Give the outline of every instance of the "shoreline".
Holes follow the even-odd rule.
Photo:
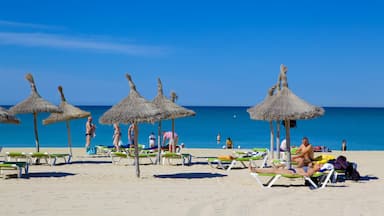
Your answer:
[[[245,215],[259,215],[263,214],[272,215],[327,215],[331,210],[333,215],[380,215],[383,209],[384,203],[382,196],[384,192],[383,184],[384,174],[382,167],[384,163],[384,151],[349,151],[341,153],[341,151],[326,152],[323,154],[345,155],[348,160],[358,163],[358,170],[365,180],[357,182],[348,181],[330,185],[323,189],[317,190],[310,190],[301,179],[294,180],[280,179],[273,188],[261,188],[251,176],[248,169],[244,169],[239,166],[229,171],[213,168],[208,165],[205,157],[222,155],[230,153],[234,150],[216,149],[183,149],[183,152],[191,153],[193,157],[191,166],[171,165],[151,165],[147,163],[140,165],[141,177],[137,178],[135,174],[135,167],[125,162],[119,165],[112,164],[109,157],[87,156],[83,148],[73,148],[74,156],[71,164],[60,164],[56,166],[40,165],[31,165],[29,172],[31,177],[18,179],[14,178],[0,179],[1,188],[0,207],[5,215],[23,215],[27,214],[47,216],[54,212],[59,215],[80,215],[91,216],[100,215],[106,212],[110,215],[121,215],[122,211],[133,214],[148,215],[228,215],[236,214]],[[62,153],[68,152],[68,148],[41,148],[41,152]],[[3,148],[2,155],[7,151],[20,150],[26,152],[32,152],[36,148]],[[303,205],[298,203],[311,203],[317,206],[309,205]]]

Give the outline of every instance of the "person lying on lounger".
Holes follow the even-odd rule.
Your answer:
[[[321,169],[322,165],[320,164],[315,164],[312,166],[306,166],[299,168],[293,168],[289,169],[281,168],[261,168],[251,167],[250,165],[250,170],[251,172],[262,173],[284,174],[298,174],[304,176],[310,176],[312,175]]]

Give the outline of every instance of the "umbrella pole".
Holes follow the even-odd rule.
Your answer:
[[[136,171],[136,175],[139,179],[140,178],[140,174],[139,161],[139,157],[138,140],[138,126],[134,121],[134,138],[135,158]]]
[[[276,125],[277,129],[276,134],[276,141],[277,155],[277,159],[280,159],[280,121],[276,121]]]
[[[290,138],[290,124],[289,120],[285,120],[286,136],[287,153],[288,157],[287,155],[288,158],[287,163],[289,164],[287,164],[289,169],[292,168],[291,163],[291,155]]]
[[[70,155],[72,155],[72,147],[71,138],[70,125],[68,120],[67,119],[66,124],[68,136],[68,146],[70,151]]]
[[[270,123],[270,156],[273,161],[274,158],[274,134],[273,121],[268,122]]]
[[[161,119],[158,124],[158,143],[157,141],[158,145],[158,155],[157,162],[160,166],[161,162],[161,139],[160,141],[161,137]]]
[[[34,121],[34,127],[35,139],[36,151],[39,152],[40,150],[39,142],[37,121],[37,113],[35,112],[33,113]],[[36,159],[36,164],[39,164],[40,162],[39,158]]]
[[[176,146],[175,138],[174,133],[174,127],[175,121],[176,120],[172,119],[172,143],[171,141],[172,147],[171,152],[175,152]]]

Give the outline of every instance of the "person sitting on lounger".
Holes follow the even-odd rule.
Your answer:
[[[250,170],[251,172],[262,173],[284,174],[298,174],[304,176],[310,176],[320,170],[323,165],[319,164],[315,164],[312,166],[306,166],[299,168],[293,168],[289,169],[281,168],[259,168],[251,167],[250,165]]]
[[[296,162],[297,163],[297,167],[302,167],[312,162],[314,158],[314,151],[312,146],[309,142],[309,140],[307,137],[303,137],[302,142],[302,143],[296,152],[296,155],[292,157],[292,161]]]

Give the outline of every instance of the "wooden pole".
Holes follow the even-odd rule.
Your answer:
[[[36,151],[39,152],[40,150],[39,141],[38,132],[37,117],[37,113],[35,112],[33,113],[34,123],[34,129],[35,139]],[[38,157],[35,162],[36,164],[40,164],[40,160]]]
[[[161,127],[162,121],[160,120],[158,124],[158,143],[157,141],[158,145],[158,151],[157,164],[160,165],[161,163]]]
[[[287,153],[288,157],[287,161],[288,165],[287,163],[289,169],[292,168],[291,163],[291,155],[290,138],[290,124],[289,119],[286,119],[285,122],[286,133],[286,137]]]
[[[139,163],[139,159],[138,138],[139,133],[138,126],[136,122],[132,123],[134,124],[134,144],[135,158],[136,174],[137,177],[140,178],[140,172]]]
[[[269,121],[270,125],[270,158],[273,159],[274,159],[274,134],[273,121]]]
[[[176,150],[175,134],[174,128],[175,126],[175,121],[173,117],[172,119],[172,143],[171,141],[172,147],[171,152],[175,152]],[[175,92],[171,92],[171,100],[174,104],[175,102],[176,101],[178,97],[176,93]]]
[[[72,155],[72,147],[71,138],[70,125],[69,120],[66,120],[66,124],[68,137],[68,144],[70,155]]]
[[[280,159],[280,142],[281,144],[280,137],[280,121],[276,121],[277,132],[275,133],[277,133],[276,136],[276,142],[277,144],[276,143],[277,149],[277,159]]]

